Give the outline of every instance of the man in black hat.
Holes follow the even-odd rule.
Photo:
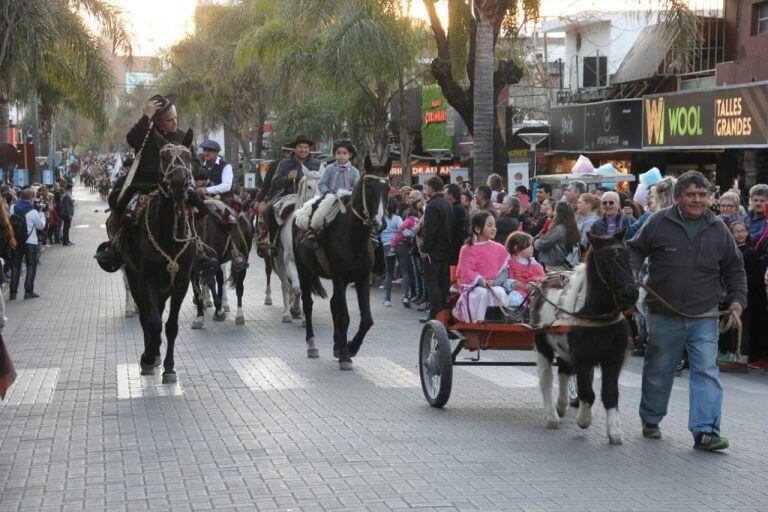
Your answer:
[[[288,145],[292,150],[291,156],[281,160],[278,164],[264,200],[270,203],[263,211],[264,218],[266,222],[269,236],[269,254],[273,256],[276,252],[274,245],[277,236],[278,226],[274,225],[267,220],[271,217],[271,205],[278,198],[289,193],[296,193],[299,184],[304,175],[304,170],[319,171],[321,162],[311,156],[311,147],[315,143],[305,135],[299,135]],[[265,178],[265,189],[267,184]]]
[[[143,115],[127,134],[126,139],[128,143],[136,152],[136,156],[139,160],[132,181],[127,185],[127,189],[121,194],[128,175],[120,177],[115,184],[109,196],[108,201],[111,210],[107,225],[111,228],[112,235],[109,244],[105,244],[94,256],[97,261],[106,267],[119,268],[122,264],[122,257],[119,251],[120,239],[126,220],[125,210],[136,192],[148,192],[160,183],[160,155],[155,133],[159,134],[169,142],[177,144],[182,144],[185,133],[177,128],[177,114],[172,98],[156,95],[149,99],[144,108]]]

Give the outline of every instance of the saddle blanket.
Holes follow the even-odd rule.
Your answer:
[[[293,210],[297,202],[297,194],[289,194],[282,197],[277,201],[273,205],[278,226],[282,226],[287,218]]]
[[[307,202],[296,212],[295,219],[296,226],[305,231],[310,228],[319,233],[332,222],[341,213],[346,212],[346,205],[351,195],[351,191],[341,190],[335,194],[331,193],[321,196],[313,198]]]

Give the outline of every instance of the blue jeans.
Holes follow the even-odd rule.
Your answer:
[[[719,379],[719,370],[716,364],[718,349],[718,318],[692,319],[649,312],[646,321],[649,336],[644,360],[642,382],[642,394],[639,412],[643,423],[658,424],[666,414],[677,364],[682,358],[683,348],[687,346],[690,366],[689,407],[689,429],[695,437],[702,432],[719,434],[721,420],[723,391]]]
[[[10,293],[17,294],[21,271],[22,262],[26,259],[26,274],[24,286],[25,290],[25,294],[30,294],[34,292],[34,282],[36,274],[38,245],[34,244],[25,244],[22,252],[21,248],[17,248],[17,252],[12,265],[12,271],[10,287]]]
[[[403,299],[416,298],[411,296],[411,286],[415,281],[413,268],[410,253],[410,247],[404,243],[400,243],[397,247],[395,252],[399,269],[402,277],[402,281]]]

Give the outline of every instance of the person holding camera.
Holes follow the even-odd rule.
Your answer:
[[[10,208],[11,220],[17,245],[15,257],[12,266],[9,301],[16,299],[20,276],[22,262],[26,261],[26,276],[24,286],[25,290],[24,299],[32,299],[40,296],[34,292],[34,286],[38,257],[38,240],[37,231],[45,229],[45,219],[41,213],[34,209],[33,204],[35,193],[31,188],[21,190],[19,199]]]

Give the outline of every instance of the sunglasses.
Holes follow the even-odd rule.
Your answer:
[[[721,208],[735,208],[736,206],[734,204],[722,203],[720,205]]]
[[[611,206],[615,204],[615,202],[613,201],[602,201],[602,205],[605,206]]]

